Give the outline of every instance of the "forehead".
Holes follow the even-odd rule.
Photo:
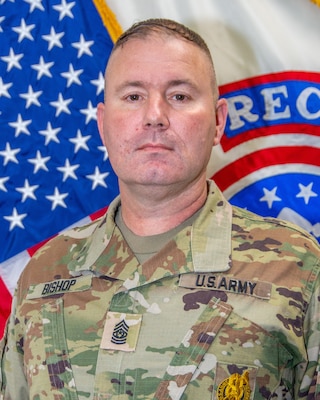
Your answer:
[[[129,40],[115,50],[110,57],[106,72],[108,77],[114,79],[122,74],[138,74],[149,69],[155,73],[167,72],[176,69],[176,73],[185,70],[191,73],[194,71],[199,74],[203,72],[210,75],[210,60],[203,50],[195,44],[185,39],[167,35],[150,35],[143,38],[133,38]]]

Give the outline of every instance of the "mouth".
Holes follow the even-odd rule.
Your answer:
[[[151,151],[164,151],[162,150],[170,151],[173,149],[167,145],[166,145],[162,143],[146,143],[142,145],[138,148],[138,150]]]

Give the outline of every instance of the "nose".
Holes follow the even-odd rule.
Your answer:
[[[144,118],[144,126],[147,128],[153,128],[157,127],[158,128],[165,129],[169,126],[168,109],[168,105],[165,99],[160,95],[154,95],[150,96],[145,105]]]

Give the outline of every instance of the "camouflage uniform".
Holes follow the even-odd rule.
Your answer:
[[[153,258],[140,266],[113,220],[120,199],[114,201],[105,217],[85,227],[74,229],[57,237],[40,249],[23,272],[14,299],[14,308],[2,346],[2,393],[5,400],[34,399],[95,399],[180,399],[185,400],[228,399],[320,399],[319,358],[320,330],[319,322],[320,271],[320,250],[315,240],[298,228],[282,221],[262,218],[230,205],[212,182],[208,199],[200,215],[193,225],[182,230]]]

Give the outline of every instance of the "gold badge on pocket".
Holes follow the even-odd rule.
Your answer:
[[[245,372],[241,375],[237,373],[232,374],[231,376],[221,382],[218,387],[217,394],[217,400],[249,400],[251,391],[249,381],[249,371],[243,371]]]
[[[139,334],[140,329],[142,321],[142,314],[130,314],[114,312],[108,311],[103,334],[103,335],[100,347],[107,350],[117,350],[122,351],[131,352],[135,351],[137,345]]]

